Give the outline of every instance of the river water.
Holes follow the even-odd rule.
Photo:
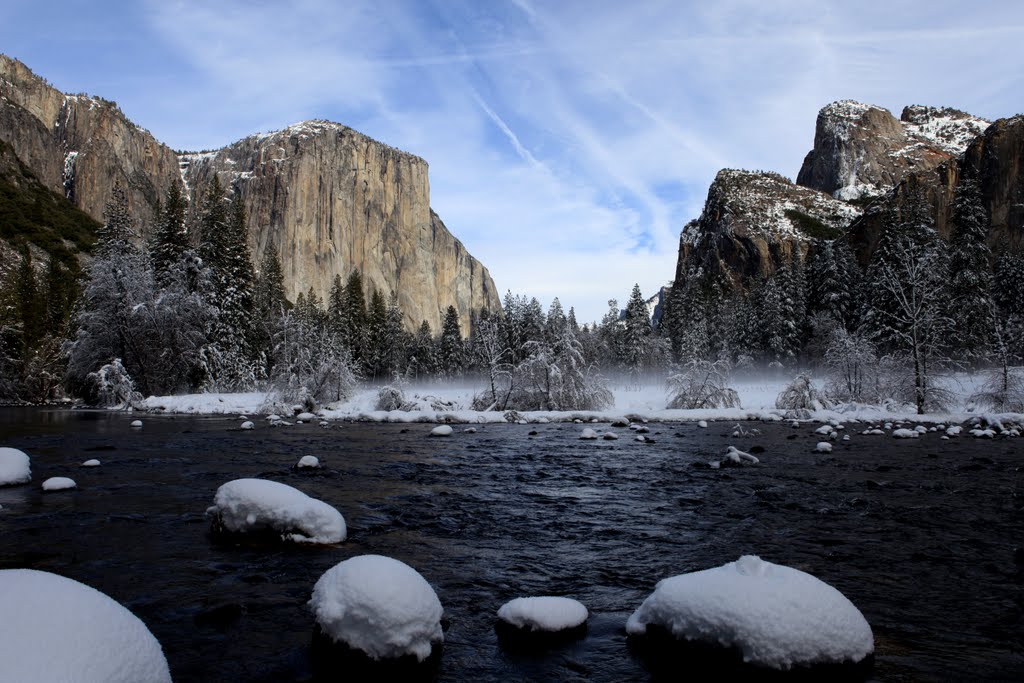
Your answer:
[[[863,612],[876,634],[875,664],[860,678],[885,681],[1020,680],[1024,671],[1024,481],[1019,440],[941,439],[934,433],[912,442],[859,434],[854,424],[832,455],[813,455],[815,425],[742,424],[749,434],[733,437],[734,423],[650,425],[652,443],[638,443],[626,428],[618,441],[579,441],[580,424],[478,425],[476,433],[428,439],[431,425],[335,424],[326,429],[310,425],[240,431],[236,418],[146,417],[143,429],[132,429],[124,413],[4,409],[0,411],[0,444],[24,449],[33,459],[33,484],[0,489],[0,568],[26,567],[55,572],[93,586],[124,604],[146,623],[161,642],[175,681],[309,681],[324,678],[311,657],[313,621],[305,602],[323,571],[351,556],[372,553],[396,557],[417,569],[434,586],[445,609],[445,646],[432,676],[441,681],[637,681],[699,677],[700,667],[660,670],[627,643],[623,623],[663,577],[724,564],[748,553],[805,570],[838,588]],[[339,508],[349,525],[349,540],[335,547],[230,544],[211,537],[205,513],[219,484],[245,476],[282,481]],[[494,614],[506,600],[527,595],[566,595],[582,601],[592,613],[585,638],[537,651],[504,648],[495,635]],[[730,446],[763,448],[760,466],[714,470],[704,466]],[[80,489],[43,495],[38,484],[49,476],[72,476]],[[316,455],[324,467],[314,473],[291,468],[302,455]],[[78,468],[88,457],[102,460],[99,468]]]

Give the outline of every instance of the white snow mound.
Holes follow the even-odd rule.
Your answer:
[[[680,639],[700,641],[738,649],[747,663],[784,670],[794,666],[860,661],[873,652],[873,636],[870,626],[856,607],[836,589],[805,572],[764,561],[755,556],[745,556],[723,566],[664,579],[627,621],[627,632],[632,635],[643,635],[649,625],[661,626]]]
[[[900,428],[892,431],[892,437],[895,438],[902,439],[919,438],[920,433],[915,430],[904,428]]]
[[[580,434],[579,437],[580,440],[594,440],[598,439],[598,434],[594,429],[590,428],[584,428]]]
[[[244,430],[250,430],[254,429],[254,423],[248,420],[241,423],[240,428]]]
[[[306,543],[325,544],[339,543],[345,540],[347,533],[345,521],[340,512],[325,502],[312,498],[290,486],[275,481],[256,479],[238,479],[226,483],[217,490],[212,507],[208,508],[207,514],[213,516],[226,531],[243,533],[268,529],[278,532],[283,540]]]
[[[818,453],[831,453],[833,450],[832,444],[828,442],[818,442],[815,447],[814,451]]]
[[[295,467],[302,469],[309,468],[319,468],[320,464],[317,456],[307,455],[301,457]]]
[[[433,428],[430,433],[430,436],[450,436],[453,432],[453,428],[449,425],[440,425]]]
[[[83,467],[97,467],[101,465],[101,462],[97,459],[89,459],[82,462],[80,466]]]
[[[56,491],[73,489],[77,487],[76,482],[72,479],[65,477],[52,477],[45,480],[42,484],[42,489],[45,491]]]
[[[104,594],[84,584],[51,573],[27,569],[0,570],[0,603],[3,607],[3,617],[0,621],[0,680],[21,682],[70,681],[77,683],[171,683],[169,668],[159,643],[141,620],[120,604]]]
[[[417,571],[399,560],[377,555],[361,555],[341,562],[324,573],[316,583],[309,604],[322,631],[335,642],[341,642],[378,660],[413,655],[421,662],[429,656],[433,643],[444,642],[440,621],[443,610],[435,591]]]
[[[497,615],[500,620],[514,627],[544,632],[556,632],[578,627],[586,622],[589,615],[586,606],[572,598],[544,596],[541,597],[523,597],[514,599],[506,603],[498,610]]]
[[[30,460],[28,455],[18,449],[7,447],[0,447],[0,486],[28,483],[31,479]]]
[[[140,428],[143,426],[143,422],[140,420],[134,420],[130,423],[130,427],[135,428]]]

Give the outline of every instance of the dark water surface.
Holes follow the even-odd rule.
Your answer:
[[[143,417],[144,429],[131,429],[126,414],[1,409],[0,445],[18,447],[32,456],[33,484],[0,490],[0,568],[26,567],[54,572],[96,587],[133,610],[160,640],[176,681],[313,681],[310,657],[313,621],[305,602],[323,571],[351,556],[370,553],[392,556],[414,566],[434,586],[445,609],[447,632],[437,677],[444,681],[645,681],[652,675],[627,645],[623,623],[662,577],[724,564],[748,553],[805,570],[838,588],[860,608],[875,631],[876,651],[873,679],[887,681],[1021,680],[1024,675],[1024,487],[1021,440],[940,439],[936,433],[911,442],[857,434],[828,456],[813,455],[814,428],[744,423],[761,433],[733,438],[733,423],[651,425],[654,444],[638,444],[625,428],[619,441],[579,442],[580,424],[491,425],[447,438],[426,438],[431,425],[334,424],[328,430],[311,425],[239,431],[237,418]],[[244,476],[285,482],[340,509],[349,525],[349,540],[337,547],[233,546],[211,539],[205,513],[219,484]],[[586,638],[539,653],[510,652],[497,644],[493,614],[512,597],[550,594],[579,598],[592,613]],[[699,466],[723,454],[727,445],[764,447],[761,466],[716,471]],[[72,476],[79,490],[42,495],[39,484],[49,476]],[[313,474],[291,469],[306,454],[316,455],[325,468]],[[103,466],[83,469],[79,463],[95,456]]]

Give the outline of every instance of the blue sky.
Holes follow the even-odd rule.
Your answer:
[[[580,321],[600,319],[611,297],[624,302],[634,282],[648,295],[673,276],[679,232],[687,220],[698,216],[714,173],[721,167],[775,170],[793,178],[811,145],[817,109],[836,99],[858,99],[898,111],[910,103],[956,107],[990,119],[1024,112],[1024,2],[832,2],[489,0],[132,1],[128,2],[5,0],[0,23],[0,51],[18,58],[63,90],[115,99],[130,118],[176,149],[216,148],[255,132],[273,130],[309,118],[329,118],[425,158],[430,163],[432,204],[449,227],[490,270],[501,293],[508,289],[576,308]]]

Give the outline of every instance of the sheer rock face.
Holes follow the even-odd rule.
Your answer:
[[[972,141],[987,128],[989,122],[954,109],[913,105],[905,108],[899,120],[884,108],[847,100],[831,103],[818,113],[813,150],[806,156],[797,178],[798,184],[825,192],[844,200],[877,197],[887,192],[911,172],[929,170],[961,154]]]
[[[487,271],[447,229],[439,217],[430,209],[428,167],[423,159],[379,143],[341,124],[311,120],[274,133],[250,136],[214,153],[181,155],[181,176],[194,199],[200,198],[216,173],[224,186],[240,193],[248,209],[250,243],[256,264],[268,248],[278,251],[286,281],[287,294],[291,300],[311,287],[322,299],[327,297],[336,273],[345,280],[355,268],[362,273],[366,294],[380,290],[386,298],[396,291],[410,329],[425,319],[437,333],[449,304],[458,309],[463,332],[468,333],[471,311],[501,310],[496,288]],[[192,201],[194,211],[200,202]]]
[[[155,140],[150,133],[130,122],[115,104],[101,99],[82,95],[67,95],[50,86],[18,61],[0,54],[0,138],[12,146],[16,154],[47,187],[68,197],[76,206],[97,219],[102,219],[103,208],[116,181],[128,188],[129,205],[135,216],[148,222],[154,205],[176,179],[177,157],[171,149]]]
[[[807,252],[810,241],[816,237],[839,237],[859,213],[858,208],[818,191],[799,186],[779,174],[726,169],[719,172],[711,186],[701,217],[687,224],[682,233],[675,282],[684,282],[688,272],[700,268],[706,273],[725,274],[736,286],[744,286],[752,280],[773,274],[780,265],[789,261],[796,249],[802,258]]]
[[[98,98],[60,93],[18,61],[0,54],[0,136],[43,183],[98,220],[117,180],[128,189],[129,206],[139,225],[140,238],[147,239],[155,204],[174,183],[184,183],[193,199],[199,199],[216,172],[225,186],[242,194],[249,216],[249,244],[257,265],[267,247],[278,249],[290,299],[312,287],[321,298],[327,295],[336,273],[344,279],[357,268],[367,282],[367,291],[397,292],[410,329],[426,319],[437,333],[448,305],[455,305],[466,335],[472,311],[501,311],[496,289],[487,271],[448,230],[430,208],[427,164],[421,159],[389,147],[338,124],[310,121],[273,134],[251,136],[216,152],[178,155],[127,119],[115,104]]]
[[[1024,116],[998,120],[990,126],[967,147],[962,156],[930,169],[909,174],[887,195],[870,206],[861,218],[850,227],[849,237],[860,262],[866,264],[881,240],[888,225],[899,223],[914,211],[924,211],[925,218],[932,222],[940,237],[949,240],[955,228],[954,201],[959,191],[973,192],[990,219],[988,242],[995,252],[1024,249],[1024,126]]]

